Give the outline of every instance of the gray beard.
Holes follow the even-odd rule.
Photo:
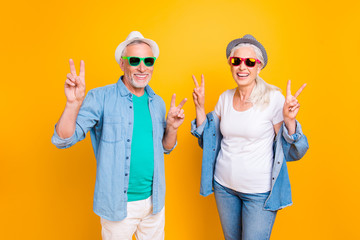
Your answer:
[[[147,80],[147,81],[142,84],[138,84],[133,78],[134,77],[130,76],[129,75],[130,83],[134,88],[145,88],[148,84],[151,78]]]

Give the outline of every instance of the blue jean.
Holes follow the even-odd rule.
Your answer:
[[[214,190],[216,202],[224,235],[226,240],[265,240],[270,239],[272,228],[276,217],[277,211],[268,211],[263,209],[264,204],[270,192],[251,194],[247,194],[235,191],[225,187],[214,181]]]

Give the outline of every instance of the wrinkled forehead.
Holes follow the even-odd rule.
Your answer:
[[[126,46],[123,53],[123,56],[130,56],[147,57],[152,57],[154,56],[151,48],[147,43],[140,41],[135,41]]]

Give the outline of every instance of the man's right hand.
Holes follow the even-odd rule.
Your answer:
[[[79,76],[77,75],[74,63],[72,59],[69,60],[70,70],[71,73],[67,73],[67,78],[65,82],[65,95],[69,104],[77,104],[81,105],[85,97],[85,64],[83,60],[81,60],[80,65],[80,71]]]

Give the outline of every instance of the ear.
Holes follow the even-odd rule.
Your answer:
[[[257,74],[258,76],[263,66],[262,63],[257,69]]]
[[[124,59],[120,58],[120,62],[119,65],[122,71],[124,72],[124,63],[125,65]]]

